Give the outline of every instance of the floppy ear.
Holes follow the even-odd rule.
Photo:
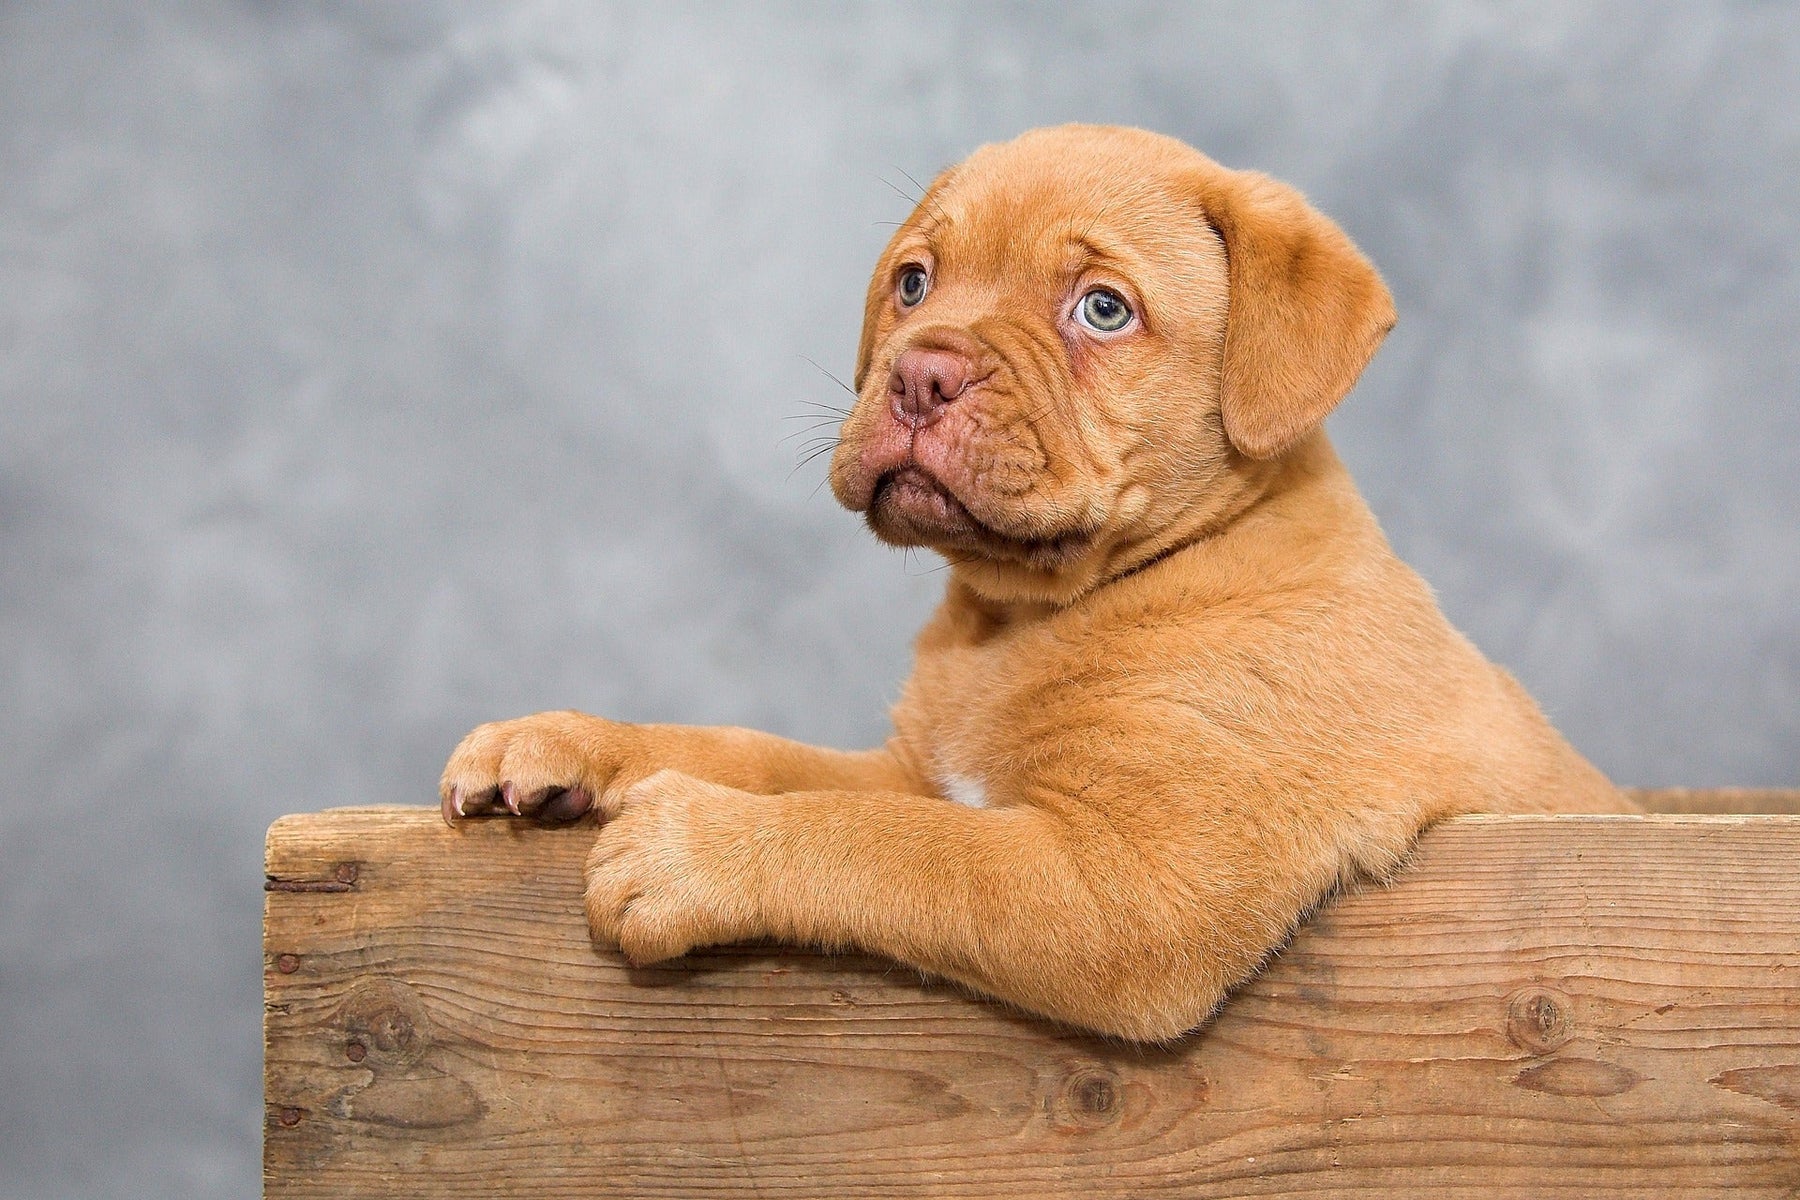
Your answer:
[[[1241,453],[1260,460],[1278,456],[1315,428],[1349,391],[1396,319],[1392,298],[1375,269],[1339,227],[1310,206],[1299,192],[1262,174],[1230,171],[1215,165],[1199,174],[1197,188],[1202,208],[1224,242],[1228,263],[1229,302],[1221,387],[1222,420],[1228,438]]]
[[[859,396],[872,357],[878,315],[887,302],[892,291],[892,284],[888,277],[888,253],[884,250],[866,291],[864,318],[860,334],[852,382],[853,391]]]

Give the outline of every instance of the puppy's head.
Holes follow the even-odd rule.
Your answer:
[[[891,544],[930,546],[951,559],[972,586],[989,596],[1062,602],[1206,529],[1317,426],[1351,387],[1395,317],[1379,276],[1344,234],[1293,190],[1261,175],[1226,170],[1179,142],[1135,129],[1066,125],[987,147],[937,178],[883,253],[870,284],[856,371],[858,397],[830,467],[834,494]]]

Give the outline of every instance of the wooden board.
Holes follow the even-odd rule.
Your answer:
[[[1788,789],[1722,788],[1712,789],[1661,788],[1657,789],[1625,789],[1648,811],[1660,813],[1788,814],[1800,815],[1800,790]]]
[[[1401,881],[1335,901],[1204,1031],[1163,1050],[1114,1045],[1057,1030],[886,963],[779,948],[730,948],[640,972],[589,946],[581,916],[579,866],[593,829],[546,830],[490,821],[451,832],[427,809],[356,809],[282,819],[269,831],[266,927],[266,1196],[273,1197],[786,1197],[947,1196],[1794,1197],[1800,1194],[1800,816],[1466,817],[1430,832]]]

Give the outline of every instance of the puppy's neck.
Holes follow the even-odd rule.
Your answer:
[[[952,569],[952,588],[1004,624],[1062,610],[1115,583],[1137,575],[1173,557],[1204,548],[1264,511],[1296,504],[1323,503],[1328,510],[1367,512],[1322,429],[1314,433],[1276,460],[1254,460],[1233,454],[1183,504],[1097,546],[1093,553],[1059,571],[1038,571],[1008,563],[981,561],[957,563]]]

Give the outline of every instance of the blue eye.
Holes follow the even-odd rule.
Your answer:
[[[1077,319],[1085,326],[1097,332],[1107,333],[1121,331],[1131,322],[1133,315],[1132,310],[1121,297],[1109,289],[1097,288],[1085,294],[1076,308]]]
[[[900,304],[904,307],[910,308],[922,301],[928,291],[929,279],[927,273],[921,266],[909,265],[900,272],[897,282],[897,293]]]

